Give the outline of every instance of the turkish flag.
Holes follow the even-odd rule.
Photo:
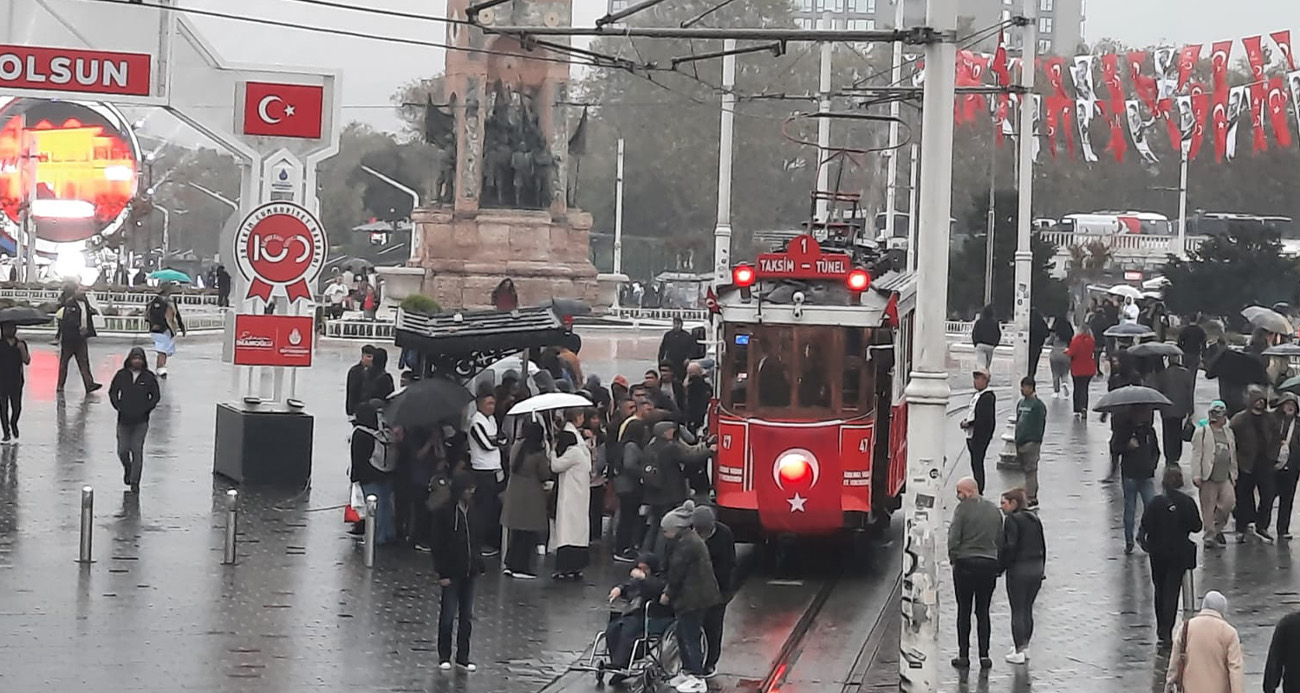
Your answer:
[[[767,531],[810,534],[835,532],[843,526],[842,501],[844,477],[840,459],[840,424],[836,422],[821,424],[789,424],[752,420],[749,429],[749,444],[754,472],[752,482],[757,493],[760,522]],[[781,463],[790,461],[797,465],[788,475]]]
[[[250,135],[309,139],[320,139],[323,129],[324,87],[317,85],[287,84],[256,82],[247,82],[245,86],[243,133]]]
[[[1182,91],[1192,77],[1199,60],[1202,48],[1202,44],[1190,44],[1183,47],[1180,52],[1178,67],[1179,71],[1178,76],[1178,84],[1177,91]]]
[[[1292,51],[1290,30],[1283,30],[1270,34],[1270,36],[1277,46],[1285,59],[1289,70],[1293,71],[1297,69],[1295,60]]]
[[[1258,82],[1264,79],[1264,58],[1262,46],[1262,36],[1243,37],[1242,42],[1246,51],[1248,62],[1252,70],[1252,79]]]
[[[1124,113],[1124,97],[1118,64],[1119,58],[1118,54],[1111,53],[1101,56],[1101,61],[1103,73],[1103,81],[1107,88],[1109,95],[1111,114]]]
[[[1072,160],[1075,155],[1075,147],[1074,132],[1077,126],[1075,115],[1076,103],[1074,100],[1067,97],[1060,102],[1060,115],[1059,122],[1065,134],[1067,150]]]
[[[1211,53],[1213,94],[1215,104],[1222,102],[1226,106],[1228,93],[1227,77],[1228,65],[1232,48],[1232,41],[1221,41],[1213,44]]]
[[[1045,103],[1046,134],[1049,150],[1052,157],[1055,158],[1056,154],[1056,143],[1058,128],[1058,114],[1061,107],[1061,103],[1065,97],[1053,96],[1047,96]]]
[[[1198,82],[1190,82],[1190,91],[1194,125],[1189,146],[1189,160],[1194,160],[1198,155],[1204,139],[1206,122],[1210,107],[1210,96],[1206,91],[1204,85]],[[1226,118],[1226,105],[1224,117]]]
[[[1064,86],[1064,58],[1060,56],[1056,56],[1045,60],[1046,72],[1049,81],[1054,88],[1055,96],[1060,97],[1067,97]]]
[[[1293,145],[1286,110],[1286,87],[1282,77],[1275,77],[1269,80],[1266,98],[1266,104],[1269,114],[1275,139],[1278,145],[1283,148],[1289,148]]]
[[[1226,101],[1214,100],[1212,112],[1212,123],[1214,131],[1214,140],[1216,163],[1221,163],[1227,152],[1227,140],[1229,125]]]
[[[1254,153],[1259,153],[1267,150],[1267,144],[1264,121],[1265,100],[1268,90],[1267,85],[1263,82],[1251,85],[1253,149]]]
[[[1149,110],[1154,113],[1158,111],[1156,82],[1154,77],[1142,75],[1142,66],[1147,57],[1147,52],[1138,50],[1128,52],[1128,60],[1130,68],[1130,73],[1137,96],[1147,105]]]
[[[1119,102],[1120,106],[1117,111],[1114,105],[1108,106],[1106,102],[1099,102],[1098,105],[1103,111],[1107,111],[1106,115],[1110,128],[1110,138],[1107,149],[1113,153],[1118,163],[1122,163],[1127,149],[1127,144],[1124,134],[1124,123],[1127,113],[1123,105],[1122,98]]]
[[[1010,85],[1010,71],[1008,65],[1008,58],[1005,43],[1005,32],[1001,32],[999,36],[999,41],[991,63],[990,68],[997,80],[997,85],[1006,87]]]

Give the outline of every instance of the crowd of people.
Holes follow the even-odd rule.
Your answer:
[[[1110,470],[1102,483],[1120,481],[1124,498],[1123,525],[1125,555],[1140,547],[1149,559],[1158,644],[1168,654],[1167,685],[1188,693],[1243,691],[1243,653],[1237,632],[1229,622],[1228,598],[1219,591],[1206,591],[1200,611],[1178,622],[1180,595],[1191,603],[1189,572],[1198,565],[1198,548],[1192,535],[1199,533],[1207,561],[1226,546],[1229,520],[1237,543],[1291,541],[1295,494],[1300,476],[1300,399],[1287,379],[1294,375],[1289,357],[1265,352],[1295,336],[1255,326],[1243,351],[1229,347],[1222,322],[1187,315],[1172,344],[1164,344],[1170,320],[1155,300],[1140,308],[1131,298],[1097,300],[1077,329],[1062,315],[1049,324],[1035,311],[1030,317],[1030,373],[1022,379],[1015,417],[1015,460],[1025,476],[1025,485],[1002,494],[1003,518],[982,496],[985,486],[984,457],[996,426],[996,396],[989,387],[989,364],[1002,336],[990,309],[982,314],[971,335],[975,346],[974,393],[960,427],[966,432],[973,476],[958,483],[959,503],[948,533],[958,608],[958,654],[952,665],[969,668],[972,613],[978,624],[978,654],[981,667],[991,667],[988,611],[998,574],[1006,574],[1014,645],[1007,662],[1025,663],[1033,626],[1032,611],[1046,556],[1042,527],[1032,511],[1038,511],[1037,471],[1047,412],[1036,392],[1037,355],[1047,346],[1055,396],[1072,397],[1075,419],[1088,421],[1089,390],[1095,380],[1105,379],[1107,392],[1138,385],[1158,391],[1170,404],[1108,408],[1099,417],[1110,424]],[[1276,627],[1265,666],[1264,691],[1300,692],[1300,612],[1284,616]],[[1219,397],[1202,409],[1196,404],[1195,383],[1200,370],[1218,383]],[[1133,339],[1115,338],[1115,325],[1146,325]],[[1190,448],[1186,467],[1182,464],[1184,446]]]
[[[496,382],[477,380],[471,412],[461,420],[432,420],[423,425],[389,426],[384,417],[417,378],[416,371],[402,369],[395,387],[386,349],[367,345],[347,376],[345,410],[352,419],[351,479],[364,496],[376,495],[375,541],[402,544],[430,553],[442,590],[438,638],[439,668],[475,671],[470,655],[474,581],[496,561],[503,576],[532,581],[551,554],[555,582],[579,579],[597,551],[630,566],[629,578],[610,591],[611,613],[606,635],[612,683],[624,681],[633,643],[646,626],[662,628],[674,622],[683,668],[669,684],[682,693],[706,690],[720,654],[724,610],[734,590],[734,537],[707,503],[710,491],[707,463],[717,447],[702,428],[713,391],[686,340],[691,338],[678,322],[665,338],[658,369],[647,370],[639,383],[616,375],[607,389],[596,375],[584,376],[574,348],[551,347],[522,363],[530,375],[509,369]],[[534,396],[560,392],[582,395],[587,404],[512,416],[510,410]]]

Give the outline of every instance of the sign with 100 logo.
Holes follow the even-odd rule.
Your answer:
[[[310,282],[316,280],[324,263],[327,247],[323,228],[313,214],[302,206],[288,202],[271,202],[257,207],[245,218],[236,235],[234,253],[240,271],[249,284],[247,298],[260,298],[267,302],[276,294],[283,294],[291,301],[311,298]]]

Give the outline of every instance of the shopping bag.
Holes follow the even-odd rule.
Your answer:
[[[345,523],[355,523],[363,521],[366,515],[365,495],[362,486],[359,482],[353,482],[351,486],[350,503],[345,506],[344,519]]]

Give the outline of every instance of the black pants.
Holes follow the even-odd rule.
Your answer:
[[[1173,629],[1177,616],[1179,605],[1179,598],[1185,569],[1180,562],[1174,562],[1156,555],[1150,555],[1151,574],[1154,591],[1154,600],[1157,636],[1160,642],[1171,642]]]
[[[1073,412],[1078,413],[1087,414],[1089,402],[1089,385],[1092,379],[1092,376],[1072,376],[1074,387],[1072,394],[1073,402]]]
[[[981,439],[977,437],[972,437],[967,439],[967,445],[970,456],[972,475],[976,481],[981,494],[984,492],[986,480],[985,463],[985,458],[990,439]]]
[[[515,573],[534,574],[532,567],[533,559],[538,543],[537,532],[511,529],[509,535],[509,540],[504,561],[505,568]]]
[[[451,579],[449,584],[441,588],[440,610],[437,645],[440,662],[451,661],[452,651],[452,632],[454,623],[459,619],[459,624],[456,634],[456,661],[463,664],[469,663],[470,641],[472,632],[474,577],[460,577]]]
[[[610,667],[616,669],[626,669],[630,666],[636,639],[643,634],[645,625],[643,616],[639,611],[627,615],[611,614],[610,619],[605,632],[606,648],[610,656]]]
[[[218,292],[218,307],[229,307],[229,290],[227,289]]]
[[[640,500],[639,494],[629,493],[618,496],[619,505],[615,535],[615,552],[620,553],[637,549],[639,540],[643,537],[644,518],[639,514]]]
[[[3,428],[3,436],[7,439],[12,435],[16,436],[18,432],[18,424],[22,408],[23,383],[20,381],[0,389],[0,424]]]
[[[1043,344],[1031,344],[1029,346],[1029,367],[1027,376],[1033,378],[1037,372],[1043,349]]]
[[[1162,413],[1161,417],[1162,425],[1162,441],[1167,463],[1172,465],[1180,461],[1183,444],[1182,432],[1184,418],[1166,416]]]
[[[479,525],[482,529],[482,538],[483,550],[499,550],[501,545],[501,534],[500,517],[501,513],[500,490],[496,471],[473,470],[473,474],[476,484],[476,489],[473,499],[473,509]]]
[[[1297,481],[1300,481],[1300,470],[1283,470],[1276,472],[1277,497],[1279,502],[1278,513],[1277,529],[1280,534],[1290,534],[1290,524],[1297,487]]]
[[[958,650],[961,657],[968,657],[972,615],[972,608],[977,622],[979,657],[987,657],[990,649],[991,629],[989,610],[998,575],[998,564],[996,560],[987,558],[963,558],[956,561],[953,567],[957,607]]]
[[[1006,574],[1006,587],[1011,613],[1011,623],[1013,642],[1017,649],[1023,649],[1029,645],[1032,638],[1034,626],[1033,607],[1043,580],[1045,566],[1041,563],[1015,564]]]
[[[1267,530],[1270,524],[1270,518],[1274,500],[1274,475],[1271,468],[1260,469],[1261,465],[1268,464],[1260,460],[1255,460],[1256,469],[1252,472],[1240,472],[1235,490],[1236,494],[1235,523],[1238,532],[1244,531],[1246,526],[1253,523],[1257,528]],[[1258,502],[1256,498],[1256,491],[1258,491]]]
[[[603,535],[603,525],[605,490],[605,486],[594,486],[590,488],[589,501],[589,542],[594,543],[599,541]]]
[[[726,602],[705,610],[703,626],[705,643],[704,671],[708,672],[714,670],[720,657],[723,637],[726,606]]]
[[[57,387],[61,391],[64,387],[67,379],[69,362],[75,358],[83,380],[83,385],[88,389],[95,384],[89,363],[88,346],[84,340],[74,344],[65,343],[61,345],[60,354]]]

